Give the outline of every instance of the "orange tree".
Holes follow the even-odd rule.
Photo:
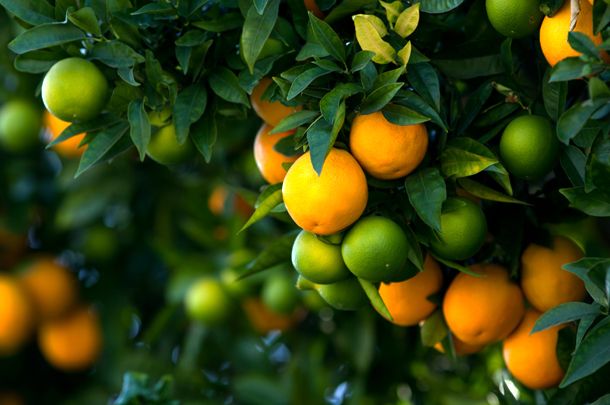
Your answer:
[[[72,248],[84,255],[70,259],[75,268],[93,263],[102,273],[91,294],[107,312],[104,326],[126,340],[104,339],[111,349],[101,360],[98,386],[117,394],[116,375],[128,370],[175,375],[175,398],[195,401],[228,399],[243,403],[342,402],[440,403],[451,400],[568,403],[603,402],[608,371],[610,258],[603,240],[610,211],[610,75],[607,62],[610,6],[605,2],[543,0],[535,7],[523,1],[473,0],[386,2],[369,0],[153,1],[1,0],[8,51],[6,71],[30,85],[18,93],[33,101],[39,84],[45,109],[70,124],[50,145],[84,136],[81,160],[65,159],[60,181],[51,176],[60,166],[38,147],[22,153],[2,149],[10,165],[2,167],[2,184],[7,196],[1,215],[14,219],[19,206],[29,213],[40,242],[29,247],[58,253]],[[128,373],[116,404],[169,398],[165,379],[151,387],[147,376]],[[332,278],[301,267],[310,259],[298,241],[307,236],[318,254],[333,254]],[[19,193],[24,173],[37,173],[33,188],[57,193]],[[257,152],[255,134],[261,123],[260,138],[266,137],[266,150]],[[134,322],[115,322],[124,305]],[[4,92],[5,103],[17,92]],[[214,195],[206,212],[205,197]],[[455,357],[480,352],[466,359]]]

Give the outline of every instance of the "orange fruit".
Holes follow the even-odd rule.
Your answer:
[[[564,371],[561,367],[557,357],[556,350],[560,325],[531,334],[533,328],[541,313],[532,309],[527,310],[523,319],[515,331],[503,341],[503,355],[506,366],[513,376],[524,385],[532,389],[545,389],[557,386],[564,376]]]
[[[281,132],[276,134],[268,133],[274,128],[266,124],[263,124],[257,134],[254,143],[254,155],[257,166],[262,176],[268,183],[273,184],[282,182],[287,172],[282,164],[295,162],[298,157],[297,155],[288,156],[281,153],[274,148],[277,143],[282,139],[292,135],[294,131]]]
[[[379,287],[379,293],[393,319],[391,322],[401,326],[409,326],[416,325],[421,321],[425,319],[436,309],[437,305],[429,300],[428,297],[439,292],[442,286],[442,272],[437,262],[429,255],[427,255],[424,264],[424,270],[413,277],[402,282],[388,283],[381,283]]]
[[[282,190],[284,202],[288,212],[296,224],[308,232],[324,235],[337,233],[355,222],[363,214],[368,198],[368,190],[365,175],[355,159],[346,151],[334,148],[328,154],[320,176],[316,173],[311,162],[310,151],[298,158],[289,170],[284,180]]]
[[[81,371],[91,367],[98,358],[102,348],[102,335],[98,317],[93,311],[87,308],[79,308],[66,316],[44,323],[39,330],[39,344],[41,352],[47,361],[56,368],[66,372]]]
[[[208,199],[208,207],[213,214],[220,217],[225,211],[230,212],[237,212],[241,217],[248,218],[253,212],[253,207],[243,198],[238,194],[232,191],[222,184],[214,187]]]
[[[15,392],[5,391],[1,392],[0,393],[0,405],[23,405],[25,404],[24,400],[22,396]]]
[[[27,339],[32,331],[34,322],[34,311],[26,293],[18,282],[11,276],[4,274],[0,274],[0,355],[8,354],[12,354],[18,350]]]
[[[248,298],[243,301],[242,306],[250,323],[254,330],[261,334],[265,334],[274,330],[286,331],[293,327],[302,318],[303,314],[299,309],[290,315],[279,314],[272,311],[258,298]]]
[[[26,236],[15,232],[1,225],[0,226],[0,269],[9,269],[17,263],[27,248],[27,240]]]
[[[54,259],[49,257],[44,257],[33,262],[21,276],[21,281],[32,300],[38,317],[42,320],[58,317],[66,313],[77,302],[77,284],[75,279],[68,269],[54,261]]]
[[[274,127],[278,125],[281,120],[295,112],[301,110],[301,106],[294,107],[285,105],[278,101],[273,101],[263,100],[262,97],[268,87],[272,82],[271,78],[266,77],[261,79],[257,86],[253,90],[250,99],[253,108],[258,116],[267,124]]]
[[[473,345],[484,345],[502,340],[512,332],[521,320],[524,312],[524,305],[522,293],[518,286],[510,281],[508,271],[499,265],[491,264],[477,264],[469,267],[475,272],[482,276],[477,277],[464,273],[458,274],[449,287],[445,295],[443,303],[443,310],[446,322],[453,335],[464,342]]]
[[[79,146],[86,134],[85,133],[81,133],[70,138],[53,146],[53,149],[60,155],[66,158],[76,158],[81,156],[87,148],[86,144],[82,147]],[[44,125],[46,129],[46,139],[49,143],[58,137],[71,123],[60,119],[56,117],[47,111],[45,111],[43,119]]]
[[[311,12],[317,17],[321,19],[323,19],[325,16],[318,6],[315,0],[304,0],[304,4],[306,9]]]
[[[530,244],[525,250],[521,258],[521,286],[526,299],[539,311],[544,312],[558,305],[566,302],[583,300],[586,296],[586,292],[583,281],[575,275],[561,268],[565,264],[579,260],[583,257],[583,253],[577,245],[565,237],[557,236],[553,240],[553,246],[549,248],[534,244]]]
[[[392,123],[385,118],[381,112],[376,112],[371,114],[356,116],[352,124],[349,141],[350,150],[353,155],[367,173],[379,179],[394,179],[403,177],[412,172],[421,162],[425,156],[428,144],[428,136],[426,127],[422,124],[400,126]]]
[[[542,51],[548,63],[553,66],[565,58],[580,56],[580,53],[572,48],[568,42],[568,34],[570,30],[571,9],[569,0],[566,0],[558,12],[552,17],[545,17],[540,28],[540,43]],[[578,16],[574,31],[584,34],[590,38],[596,46],[601,44],[603,40],[600,34],[596,35],[593,34],[592,14],[592,6],[588,1],[579,0],[580,12]]]

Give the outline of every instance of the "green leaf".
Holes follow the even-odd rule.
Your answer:
[[[565,173],[574,187],[584,186],[586,157],[580,149],[572,145],[562,147],[560,155],[560,163]]]
[[[126,133],[129,128],[129,123],[122,121],[114,125],[110,126],[95,134],[84,153],[80,161],[75,177],[79,176],[100,161],[122,137]]]
[[[255,223],[264,218],[277,206],[282,203],[283,199],[282,194],[282,183],[271,185],[265,188],[260,195],[255,205],[255,211],[244,225],[238,232],[241,233]]]
[[[396,54],[395,49],[381,38],[388,33],[382,21],[377,17],[370,15],[356,15],[352,17],[355,25],[356,38],[362,50],[374,52],[375,56],[371,59],[378,64],[385,64],[393,62]]]
[[[557,136],[560,141],[567,145],[572,138],[577,135],[579,131],[583,128],[590,117],[597,108],[596,106],[590,104],[576,103],[561,115],[557,123]]]
[[[64,53],[47,50],[40,50],[17,55],[14,61],[14,65],[15,69],[21,72],[36,74],[47,72],[52,66],[54,64],[65,57]]]
[[[316,79],[327,74],[332,73],[324,69],[316,66],[309,69],[298,75],[294,80],[290,88],[287,96],[287,100],[291,100],[297,96],[302,92]]]
[[[491,95],[492,91],[492,87],[490,82],[485,82],[472,93],[468,97],[466,104],[463,110],[464,112],[459,119],[456,132],[461,134],[468,128],[483,106],[487,101]]]
[[[240,87],[239,80],[233,72],[225,67],[220,66],[209,76],[209,84],[212,90],[221,98],[227,101],[238,104],[242,104],[249,107],[250,103],[246,92]]]
[[[610,404],[610,394],[606,394],[596,400],[589,405],[606,405]]]
[[[449,331],[443,316],[442,310],[438,309],[428,317],[420,328],[422,344],[427,347],[432,347],[443,340],[448,335]]]
[[[213,148],[217,140],[217,134],[218,132],[216,119],[216,115],[212,110],[208,109],[202,118],[197,121],[191,128],[190,133],[191,138],[196,147],[202,155],[208,164],[211,160]]]
[[[610,98],[610,89],[606,83],[597,77],[591,77],[588,82],[589,96],[594,101],[598,99],[606,99]]]
[[[504,194],[486,186],[473,180],[465,178],[460,178],[458,181],[459,185],[466,191],[475,196],[482,199],[499,202],[516,204],[529,205],[528,203],[521,201],[515,198]]]
[[[28,30],[23,32],[14,39],[8,45],[9,49],[15,53],[19,54],[63,44],[82,40],[86,38],[85,33],[76,27],[72,25],[64,23],[50,23],[36,26]]]
[[[405,188],[410,202],[417,214],[422,220],[426,224],[436,231],[440,233],[440,220],[442,205],[447,196],[445,182],[437,168],[427,168],[415,172],[409,175],[405,180]]]
[[[319,19],[309,11],[309,25],[317,42],[334,58],[344,64],[346,60],[345,47],[336,32],[325,22]]]
[[[607,322],[599,327],[595,328],[587,334],[575,352],[567,371],[559,387],[563,388],[579,380],[592,374],[610,361],[610,322]]]
[[[157,2],[153,3],[147,4],[136,10],[131,13],[131,15],[170,15],[175,13],[174,7],[170,4],[160,3]]]
[[[176,46],[188,47],[192,47],[200,45],[206,42],[209,38],[206,32],[196,29],[186,31],[186,32],[178,38],[175,42]]]
[[[397,125],[413,125],[429,121],[429,118],[409,108],[396,104],[387,104],[382,111],[385,118],[389,121]]]
[[[405,66],[401,66],[397,68],[389,70],[379,74],[375,79],[373,83],[373,88],[377,88],[387,84],[397,83],[401,75],[405,72],[406,68]]]
[[[54,11],[52,6],[45,0],[0,0],[0,5],[4,7],[8,11],[13,14],[18,18],[32,25],[38,25],[54,22]]]
[[[278,15],[280,0],[269,0],[267,6],[262,14],[258,13],[254,5],[250,6],[245,19],[240,42],[242,54],[251,74],[254,70],[254,66],[261,52],[275,25]]]
[[[258,14],[262,14],[264,12],[266,5],[267,7],[268,0],[254,0],[253,2],[258,13]]]
[[[417,94],[411,91],[400,91],[394,101],[399,105],[407,107],[413,111],[420,114],[424,117],[428,118],[434,123],[440,127],[443,131],[447,132],[447,126],[436,110],[428,104]],[[390,119],[385,113],[386,119]],[[387,111],[389,106],[385,106]]]
[[[71,23],[84,31],[92,34],[95,36],[99,37],[102,35],[99,23],[96,15],[94,10],[90,7],[83,7],[71,13],[68,13],[68,19]]]
[[[236,29],[242,27],[244,24],[244,20],[241,14],[236,12],[229,12],[210,20],[201,20],[193,22],[192,25],[203,30],[218,33]]]
[[[240,280],[284,262],[289,262],[291,259],[292,246],[300,230],[294,230],[278,238],[276,238],[258,255],[256,259],[249,263],[246,267],[247,271],[239,276],[236,281]]]
[[[407,74],[407,78],[409,82],[417,92],[421,96],[431,105],[435,107],[437,111],[440,111],[440,85],[438,76],[435,69],[429,63],[418,63],[410,66]]]
[[[145,109],[143,100],[133,100],[128,107],[128,118],[130,126],[130,136],[139,153],[140,159],[142,162],[146,155],[147,147],[150,141],[151,135],[151,127],[148,116]]]
[[[607,300],[610,300],[610,259],[600,261],[590,268],[587,274],[592,283],[596,285],[600,290],[604,292]]]
[[[270,134],[274,134],[294,129],[304,124],[312,122],[315,118],[319,116],[319,111],[313,111],[303,110],[294,113],[281,120],[279,124],[270,131]]]
[[[420,4],[416,3],[406,9],[399,15],[394,27],[394,31],[403,38],[405,38],[413,33],[417,27],[419,22],[419,14]]]
[[[372,59],[375,55],[375,53],[370,51],[360,51],[355,54],[352,63],[350,70],[353,74],[363,69]]]
[[[539,317],[530,333],[533,333],[547,329],[554,326],[570,322],[576,321],[584,317],[594,315],[599,315],[601,307],[596,304],[589,304],[581,302],[568,302],[559,305],[547,311]]]
[[[446,177],[456,177],[456,178],[472,176],[499,162],[497,159],[487,157],[471,152],[453,147],[447,147],[442,153],[440,157],[441,165],[441,170]]]
[[[402,66],[406,66],[409,63],[411,55],[412,50],[412,46],[410,41],[408,41],[404,47],[400,49],[397,53],[398,60],[401,62]]]
[[[610,259],[606,258],[586,257],[577,261],[563,265],[563,269],[574,274],[584,282],[586,290],[596,302],[602,306],[607,307],[608,303],[608,298],[602,288],[599,287],[589,276],[590,271],[598,266],[607,266]]]
[[[586,193],[584,187],[580,186],[581,187],[565,188],[559,189],[560,193],[570,202],[570,206],[579,210],[590,216],[601,217],[610,217],[610,194],[599,189]]]
[[[595,45],[591,39],[586,35],[580,32],[576,31],[569,31],[568,34],[568,42],[573,49],[581,53],[597,59],[599,59],[600,55]]]
[[[594,67],[590,64],[582,60],[578,57],[570,57],[562,60],[553,67],[549,81],[552,82],[556,82],[572,80],[586,76],[598,71],[600,70]]]
[[[432,62],[444,73],[450,77],[458,79],[471,79],[479,77],[484,77],[496,75],[504,72],[504,68],[501,56],[497,54],[485,56],[474,57],[463,59],[437,59]]]
[[[327,155],[333,145],[334,141],[331,133],[333,128],[331,124],[327,122],[324,118],[320,117],[307,129],[307,140],[310,148],[312,165],[317,174],[320,175],[323,169],[323,165]]]
[[[91,52],[91,59],[98,60],[107,65],[114,68],[131,67],[137,64],[145,62],[145,58],[134,50],[134,49],[122,42],[117,40],[96,43]]]
[[[374,284],[369,281],[359,278],[358,280],[368,298],[372,305],[380,315],[392,322],[393,318],[391,315],[379,293],[378,288]]]
[[[205,111],[207,103],[207,92],[204,86],[196,82],[179,93],[173,108],[173,120],[176,130],[176,136],[179,144],[183,144],[188,137],[191,124],[199,120]]]
[[[48,149],[65,140],[82,133],[87,133],[96,132],[104,128],[118,124],[121,120],[117,117],[111,114],[104,113],[92,120],[85,122],[73,123],[69,126],[56,138],[45,147]]]
[[[547,113],[553,121],[557,121],[565,109],[568,85],[566,82],[551,82],[549,81],[551,70],[547,69],[543,78],[542,90],[544,105]]]
[[[610,137],[601,135],[597,137],[590,151],[586,165],[586,175],[591,183],[601,190],[605,190],[610,191]]]
[[[332,121],[334,118],[341,102],[346,98],[361,92],[363,90],[359,85],[352,83],[343,83],[338,85],[329,92],[324,95],[320,101],[320,110],[322,114],[327,121]]]
[[[452,10],[456,8],[464,2],[464,0],[422,0],[417,2],[421,3],[420,4],[420,10],[421,12],[434,14],[445,13]]]
[[[394,97],[399,90],[403,87],[404,83],[399,82],[397,83],[389,83],[375,89],[364,98],[360,106],[360,114],[369,114],[383,109]]]

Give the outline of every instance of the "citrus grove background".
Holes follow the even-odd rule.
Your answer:
[[[605,0],[423,0],[419,1],[315,0],[0,0],[0,405],[17,404],[604,404],[610,403],[610,221],[610,3]]]

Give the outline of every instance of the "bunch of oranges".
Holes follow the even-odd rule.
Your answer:
[[[27,263],[18,275],[7,273],[0,274],[0,355],[14,355],[22,346],[28,342],[33,332],[37,329],[38,344],[41,352],[46,360],[57,369],[67,372],[83,371],[91,367],[99,357],[102,347],[102,334],[98,317],[93,309],[79,302],[77,282],[73,274],[65,267],[51,257],[38,257]]]

